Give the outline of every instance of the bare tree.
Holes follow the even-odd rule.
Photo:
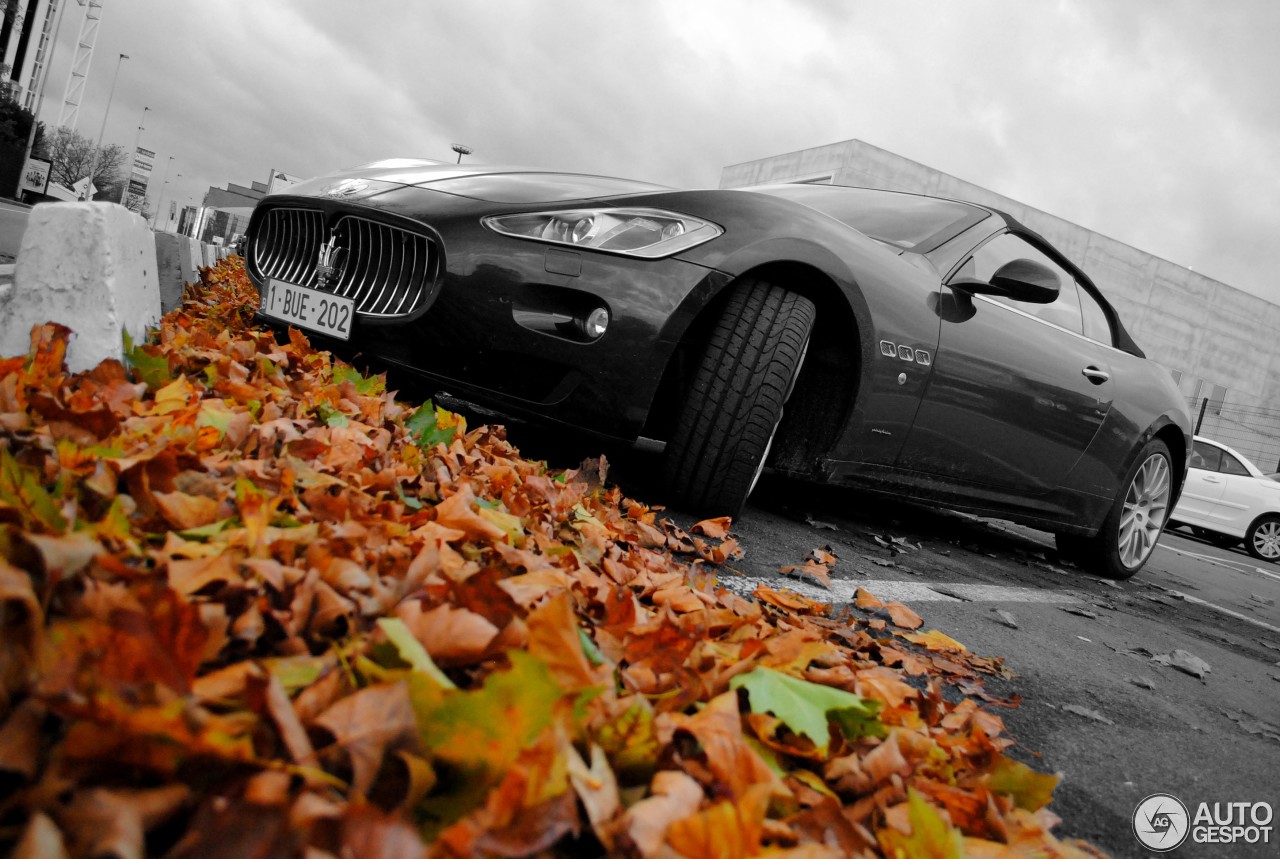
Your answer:
[[[88,174],[92,164],[93,183],[98,188],[94,200],[120,200],[121,182],[128,181],[124,175],[128,154],[125,148],[118,144],[107,144],[102,146],[94,161],[94,146],[88,139],[71,129],[62,126],[49,135],[48,146],[51,163],[50,180],[70,188]]]
[[[126,208],[137,213],[145,219],[149,221],[152,217],[152,213],[149,208],[147,198],[145,194],[130,193],[126,203]]]

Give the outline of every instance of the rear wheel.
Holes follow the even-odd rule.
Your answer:
[[[812,301],[766,281],[748,280],[735,287],[715,324],[678,413],[676,424],[666,449],[663,471],[664,483],[677,501],[694,512],[736,516],[760,477],[787,401],[804,360],[816,312]]]
[[[1261,560],[1280,562],[1280,516],[1264,516],[1251,525],[1246,535],[1245,546],[1250,555]]]
[[[1127,579],[1137,573],[1148,559],[1168,518],[1172,486],[1171,457],[1167,446],[1161,440],[1152,440],[1143,447],[1121,485],[1122,490],[1098,533],[1090,538],[1059,534],[1057,540],[1059,551],[1089,571],[1113,579]]]

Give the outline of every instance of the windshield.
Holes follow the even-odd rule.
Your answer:
[[[820,211],[875,239],[904,250],[925,253],[989,215],[987,211],[965,203],[897,192],[826,185],[790,184],[762,186],[749,189],[792,200]]]

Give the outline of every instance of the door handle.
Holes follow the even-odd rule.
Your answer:
[[[1107,371],[1100,368],[1095,365],[1090,365],[1083,368],[1082,373],[1092,384],[1099,385],[1109,380],[1110,375]]]
[[[1209,477],[1207,476],[1202,479],[1206,482],[1211,483],[1218,484],[1223,482],[1220,478]]]

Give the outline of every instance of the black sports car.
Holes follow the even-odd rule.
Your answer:
[[[673,502],[702,513],[738,513],[766,464],[784,474],[861,487],[1023,522],[1056,533],[1060,549],[1100,573],[1127,578],[1145,563],[1181,490],[1191,441],[1191,419],[1169,373],[1144,357],[1093,282],[1058,250],[1007,215],[975,204],[903,193],[809,184],[689,192],[616,178],[402,159],[380,162],[303,183],[258,202],[247,235],[247,270],[261,293],[260,315],[275,325],[295,325],[379,362],[414,372],[451,401],[508,417],[582,428],[618,441],[663,444],[663,481]]]

